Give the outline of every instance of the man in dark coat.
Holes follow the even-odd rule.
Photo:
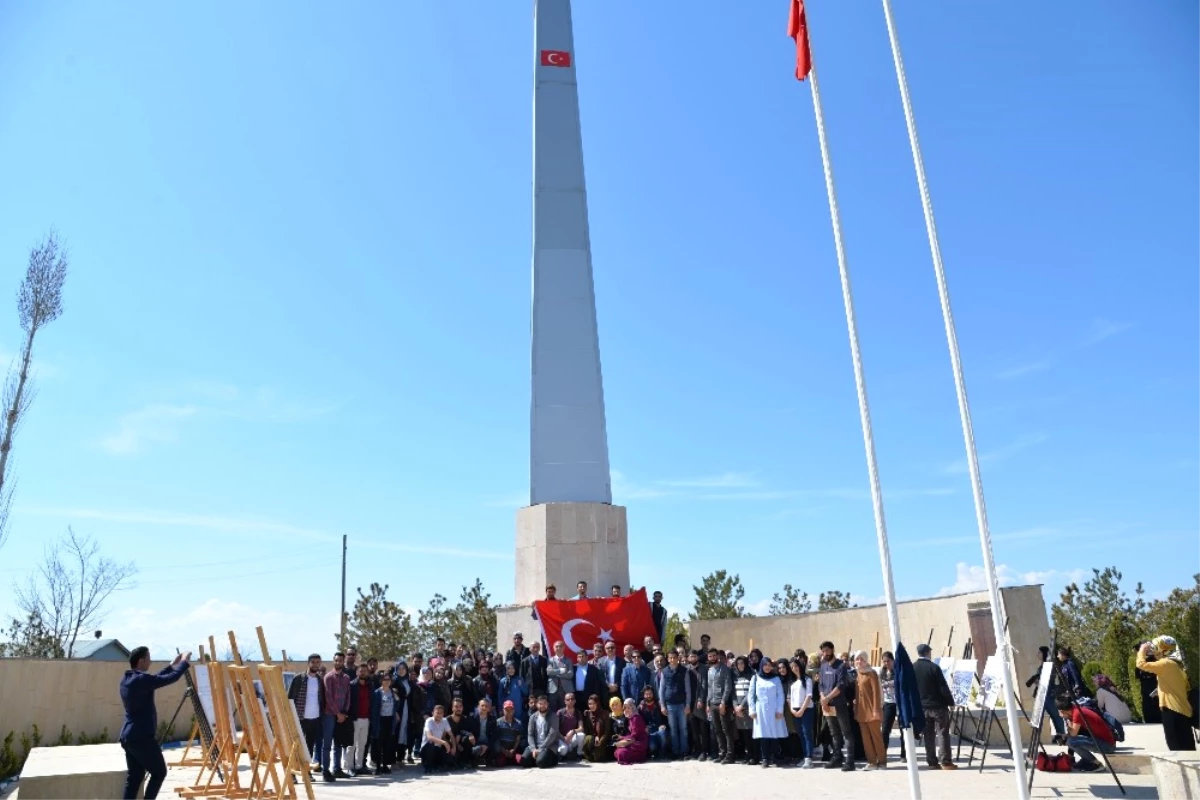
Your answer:
[[[952,759],[949,734],[950,722],[950,708],[954,703],[954,698],[941,668],[930,659],[932,648],[923,642],[917,646],[918,660],[912,665],[926,720],[927,730],[924,737],[927,763],[931,769],[953,770],[957,768]]]
[[[128,771],[123,796],[127,800],[135,800],[143,780],[150,774],[144,795],[147,800],[155,799],[167,773],[167,767],[157,740],[157,715],[154,695],[157,690],[178,681],[189,668],[190,652],[177,656],[170,666],[153,675],[147,672],[151,662],[148,647],[138,646],[132,652],[129,659],[130,668],[123,676],[119,689],[125,713],[125,721],[120,733],[119,740],[125,752]]]
[[[588,663],[588,651],[582,650],[576,654],[576,666],[571,690],[575,693],[577,698],[581,698],[585,708],[587,698],[594,694],[598,696],[603,704],[607,707],[609,695],[607,685],[601,672],[596,666]]]

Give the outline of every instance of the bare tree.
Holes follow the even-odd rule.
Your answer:
[[[62,314],[62,292],[68,268],[68,254],[60,243],[56,232],[52,229],[44,240],[31,250],[26,273],[17,293],[19,320],[26,337],[18,361],[10,370],[5,385],[3,399],[5,414],[3,433],[0,437],[0,547],[7,537],[8,520],[14,483],[8,479],[9,459],[15,433],[34,396],[30,375],[30,368],[35,338],[39,330]]]
[[[47,548],[43,562],[29,579],[27,587],[17,589],[17,605],[25,615],[36,615],[60,644],[65,657],[71,658],[79,632],[97,629],[106,614],[105,604],[114,591],[130,588],[137,571],[133,562],[121,563],[101,555],[98,543],[89,536],[80,536],[69,527],[67,533]]]

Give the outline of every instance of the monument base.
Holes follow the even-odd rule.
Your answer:
[[[575,596],[577,582],[586,581],[591,596],[608,596],[612,585],[619,585],[623,594],[629,590],[629,564],[626,508],[620,506],[598,503],[548,503],[521,508],[517,511],[516,537],[515,604],[527,604],[544,598],[546,584],[555,583],[560,600]]]

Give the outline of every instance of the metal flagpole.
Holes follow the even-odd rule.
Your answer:
[[[924,215],[949,349],[961,421],[984,564],[993,612],[992,617],[998,655],[1001,660],[1006,681],[1006,713],[1019,800],[1028,800],[1024,753],[1011,680],[1011,647],[1003,626],[1003,606],[996,573],[981,476],[965,381],[929,190],[890,0],[882,0]]]
[[[850,344],[867,463],[874,516],[884,584],[889,630],[896,650],[900,642],[898,617],[881,487],[878,469],[850,280],[843,241],[841,223],[814,60],[809,75],[813,103],[832,224]],[[916,759],[916,746],[912,727],[900,729],[905,742],[910,795],[913,800],[921,800],[921,792]]]

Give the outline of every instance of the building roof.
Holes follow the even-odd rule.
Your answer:
[[[91,658],[95,655],[111,645],[123,653],[125,658],[129,657],[130,651],[115,638],[104,638],[100,639],[94,639],[77,641],[73,650],[72,659],[86,659]]]

